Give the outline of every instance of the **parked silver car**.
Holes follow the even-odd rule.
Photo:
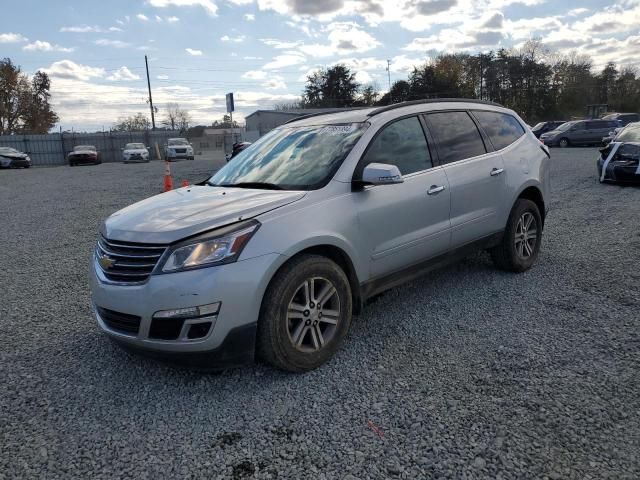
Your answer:
[[[255,354],[275,366],[292,371],[310,370],[326,362],[336,351],[347,334],[352,316],[368,298],[477,249],[488,249],[498,268],[514,272],[526,271],[535,263],[540,247],[549,191],[549,153],[513,111],[484,102],[437,100],[303,117],[273,130],[238,155],[202,185],[186,187],[143,200],[110,216],[101,228],[90,277],[92,298],[98,323],[105,333],[124,347],[213,369],[252,361]]]
[[[183,138],[171,138],[167,140],[167,144],[165,147],[165,159],[168,161],[174,161],[179,159],[183,159],[194,160],[194,150],[192,146],[187,139]]]

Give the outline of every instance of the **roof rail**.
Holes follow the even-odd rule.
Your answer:
[[[336,113],[340,113],[370,108],[372,107],[353,107],[351,108],[338,108],[321,112],[317,112],[300,116],[295,118],[291,119],[284,123],[284,125],[297,121],[313,117],[331,114]]]
[[[434,99],[426,99],[407,101],[386,106],[376,109],[368,113],[367,116],[370,117],[395,109],[413,105],[437,103],[449,103],[453,102],[460,103],[474,103],[495,106],[504,108],[503,106],[494,102],[487,101],[476,99],[454,98],[438,98]]]

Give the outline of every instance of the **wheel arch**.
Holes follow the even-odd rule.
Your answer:
[[[545,219],[546,215],[546,208],[543,195],[541,190],[538,185],[529,185],[521,190],[515,200],[522,199],[526,199],[534,202],[538,207],[541,217],[543,225],[544,226]]]
[[[320,242],[300,245],[293,249],[294,254],[287,252],[285,261],[283,261],[273,273],[270,278],[265,289],[265,294],[269,285],[282,269],[288,263],[302,255],[309,254],[319,255],[328,258],[337,264],[344,272],[349,282],[351,290],[353,305],[353,314],[359,314],[363,303],[363,300],[359,277],[357,269],[352,258],[342,246],[337,245],[333,242],[322,241]]]

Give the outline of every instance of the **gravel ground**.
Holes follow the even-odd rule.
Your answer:
[[[596,180],[593,149],[552,150],[554,188],[541,256],[536,268],[520,276],[497,272],[485,253],[391,291],[371,302],[356,320],[345,346],[330,364],[304,375],[286,374],[258,364],[214,375],[184,371],[126,354],[100,334],[88,307],[87,267],[100,221],[117,209],[160,191],[163,164],[135,165],[106,164],[96,167],[62,167],[0,172],[0,478],[153,478],[287,478],[340,479],[371,478],[636,479],[640,477],[640,307],[638,261],[640,250],[640,188],[599,185]],[[211,161],[174,163],[174,180],[198,180],[214,167]]]

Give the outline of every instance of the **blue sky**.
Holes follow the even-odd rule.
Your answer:
[[[391,80],[404,78],[414,65],[420,65],[439,52],[464,51],[472,52],[517,47],[531,37],[540,37],[552,50],[564,53],[575,52],[592,56],[597,67],[609,61],[640,67],[640,0],[607,1],[497,0],[140,0],[92,1],[4,0],[12,6],[0,18],[0,57],[9,57],[28,74],[42,68],[50,74],[52,82],[52,101],[61,119],[62,129],[107,129],[119,118],[139,111],[147,114],[144,54],[148,55],[154,99],[161,120],[166,103],[176,102],[189,111],[195,123],[208,124],[224,115],[224,93],[235,91],[237,116],[240,120],[252,111],[295,99],[303,89],[305,76],[314,69],[342,62],[350,66],[361,83],[374,83],[381,92],[387,89],[386,59],[391,59]]]

